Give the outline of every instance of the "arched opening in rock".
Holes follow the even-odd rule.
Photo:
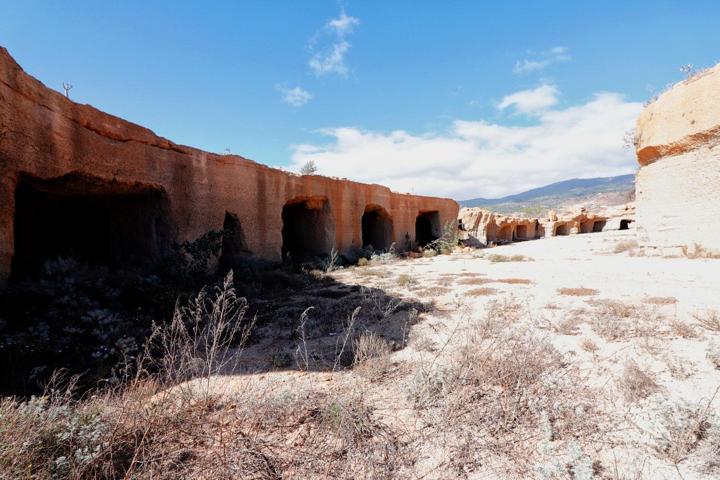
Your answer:
[[[247,245],[246,238],[239,219],[237,215],[230,212],[226,212],[223,225],[222,246],[219,262],[221,266],[230,267],[238,263],[244,257],[251,255]]]
[[[601,232],[602,232],[606,224],[606,221],[602,220],[600,221],[595,221],[593,225],[592,232],[596,233]]]
[[[520,240],[520,241],[529,239],[528,234],[528,226],[526,225],[517,225],[516,229],[515,230],[515,240]]]
[[[392,244],[393,232],[393,223],[392,218],[388,212],[380,206],[376,205],[366,205],[361,221],[362,231],[362,243],[363,247],[371,246],[376,250],[388,250]]]
[[[287,202],[284,206],[282,212],[283,225],[282,230],[282,259],[301,260],[329,254],[334,246],[334,222],[327,197],[313,196],[315,197],[297,197]]]
[[[590,220],[591,221],[586,221],[581,223],[580,226],[579,233],[585,234],[586,233],[591,233],[593,230],[594,225],[594,221]]]
[[[507,242],[511,242],[513,238],[513,229],[512,225],[505,225],[500,228],[497,239],[498,241]]]
[[[59,257],[70,257],[93,264],[115,267],[134,267],[151,265],[167,253],[171,244],[171,229],[167,196],[161,187],[136,183],[122,183],[76,174],[71,174],[49,180],[27,177],[22,178],[16,189],[16,207],[14,220],[15,252],[12,263],[12,278],[19,279],[38,273],[47,261]]]
[[[570,234],[570,225],[566,223],[558,224],[555,228],[555,235],[558,236],[565,236]]]
[[[620,225],[619,230],[628,230],[629,228],[630,223],[632,222],[631,220],[623,219],[620,221]]]
[[[439,215],[439,211],[429,211],[427,212],[420,212],[416,218],[415,233],[415,237],[417,245],[422,247],[441,237],[441,229]]]

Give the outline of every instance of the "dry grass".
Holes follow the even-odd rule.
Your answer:
[[[546,338],[537,334],[535,330],[520,327],[522,319],[529,315],[523,306],[510,301],[489,303],[485,317],[471,324],[470,330],[464,334],[464,341],[445,366],[433,363],[421,365],[416,375],[411,398],[417,410],[432,423],[434,437],[442,438],[444,456],[440,467],[449,474],[463,477],[462,473],[488,468],[501,478],[528,478],[538,465],[552,466],[551,456],[566,450],[570,444],[583,445],[599,434],[600,417],[596,410],[597,400],[591,392],[578,384],[577,374]],[[587,458],[581,453],[562,468],[584,468]]]
[[[478,288],[472,289],[464,294],[470,297],[477,297],[494,295],[498,292],[496,289],[485,287]]]
[[[459,285],[482,285],[493,282],[492,279],[477,277],[470,278],[463,278],[455,282]]]
[[[366,268],[361,268],[355,269],[354,273],[362,277],[369,277],[388,278],[392,275],[389,269],[383,268],[378,268],[368,267]]]
[[[417,280],[410,275],[406,274],[400,274],[396,280],[396,284],[401,287],[408,287],[416,284]]]
[[[430,287],[424,289],[416,290],[416,294],[422,298],[435,297],[440,297],[445,295],[451,292],[451,289],[443,286],[436,286]]]
[[[528,279],[518,278],[505,278],[503,279],[499,279],[493,280],[493,283],[515,284],[523,284],[527,285],[532,283],[532,281]]]
[[[687,458],[691,453],[697,449],[701,442],[707,438],[716,419],[711,410],[711,406],[716,397],[718,390],[716,390],[713,396],[703,404],[697,406],[679,405],[669,405],[662,413],[661,429],[656,439],[656,450],[676,466]]]
[[[592,339],[588,338],[584,338],[581,342],[580,345],[583,350],[589,353],[595,354],[599,349],[599,347]]]
[[[139,359],[137,373],[115,388],[98,391],[89,397],[74,398],[72,381],[50,385],[44,396],[24,401],[12,398],[0,399],[0,478],[157,478],[389,478],[414,461],[401,438],[402,430],[384,425],[357,387],[335,388],[332,395],[311,389],[291,392],[277,392],[272,385],[260,388],[248,387],[225,392],[226,380],[218,381],[218,374],[230,368],[245,340],[253,321],[245,318],[246,304],[235,296],[230,276],[221,289],[202,293],[185,308],[178,308],[172,323],[157,327],[146,349],[156,355]],[[388,344],[371,334],[358,338],[356,357],[359,364],[366,365],[387,354]]]
[[[570,296],[591,296],[596,295],[600,292],[598,290],[589,288],[580,287],[578,288],[561,288],[556,291],[561,295]]]
[[[692,317],[705,329],[713,332],[720,333],[720,312],[713,309],[712,309],[694,313],[693,312]]]
[[[625,366],[622,376],[618,381],[618,385],[624,397],[627,402],[634,403],[646,398],[655,392],[659,391],[659,387],[653,376],[640,367],[633,361],[629,361]]]
[[[521,262],[534,261],[533,258],[518,254],[512,255],[491,254],[485,257],[487,260],[493,263],[514,262]]]
[[[611,341],[627,340],[631,338],[657,336],[658,332],[658,326],[663,324],[664,317],[655,310],[643,305],[638,305],[612,300],[595,300],[587,303],[593,307],[590,313],[590,321],[593,330],[606,340]]]
[[[672,318],[669,323],[670,329],[674,336],[687,339],[692,339],[698,337],[698,332],[694,325],[676,318]]]
[[[558,333],[564,335],[577,335],[579,332],[579,326],[584,320],[583,318],[584,310],[571,310],[561,317],[558,321],[553,323],[552,326],[553,330]]]
[[[668,305],[675,304],[679,301],[674,297],[649,297],[644,300],[645,303],[655,305]]]

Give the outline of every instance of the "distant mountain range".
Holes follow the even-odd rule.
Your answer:
[[[635,174],[610,177],[603,177],[584,179],[572,179],[554,183],[517,194],[494,199],[482,198],[469,199],[457,202],[463,207],[479,207],[505,214],[523,212],[533,214],[540,211],[550,209],[559,209],[569,204],[581,203],[585,201],[592,203],[605,203],[609,205],[621,204],[634,199],[634,186]]]

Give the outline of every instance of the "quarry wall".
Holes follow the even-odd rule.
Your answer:
[[[0,285],[15,273],[39,268],[40,262],[55,255],[79,252],[91,258],[118,263],[128,262],[143,263],[159,258],[172,242],[195,239],[208,231],[224,229],[223,248],[225,256],[254,255],[271,260],[326,254],[333,247],[345,254],[371,242],[376,249],[387,249],[394,242],[402,249],[408,237],[414,246],[440,236],[444,223],[457,221],[458,203],[449,199],[395,193],[385,187],[314,175],[302,176],[271,168],[235,155],[220,155],[173,143],[140,126],[85,105],[77,104],[25,73],[4,48],[0,47]]]
[[[655,248],[664,253],[674,253],[678,250],[701,249],[720,252],[720,157],[720,66],[716,66],[674,86],[644,108],[637,122],[637,156],[640,166],[636,182],[636,196],[638,241],[641,246]]]

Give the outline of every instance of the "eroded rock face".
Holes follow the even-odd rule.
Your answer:
[[[13,269],[30,269],[47,257],[68,252],[80,252],[93,259],[116,262],[146,262],[162,255],[172,242],[195,239],[210,230],[219,230],[231,223],[231,233],[223,243],[231,255],[250,254],[277,261],[284,254],[315,254],[333,247],[344,253],[370,242],[363,234],[376,242],[396,243],[400,248],[416,238],[416,219],[422,215],[423,235],[440,233],[445,222],[456,222],[458,206],[453,200],[395,193],[384,187],[319,176],[301,176],[271,168],[235,155],[219,155],[176,144],[146,129],[88,106],[76,104],[25,73],[4,49],[0,47],[0,285],[7,280]],[[367,220],[363,229],[363,215],[370,211],[381,221]]]
[[[459,223],[462,229],[461,236],[466,244],[473,246],[487,246],[491,244],[506,243],[517,241],[530,240],[543,237],[543,230],[537,219],[507,216],[501,215],[479,208],[461,208],[459,215]]]
[[[645,108],[637,121],[637,155],[640,166],[636,182],[636,193],[638,242],[641,246],[674,252],[678,250],[698,247],[720,253],[720,230],[718,193],[720,188],[720,95],[720,66],[716,66],[674,86]]]

